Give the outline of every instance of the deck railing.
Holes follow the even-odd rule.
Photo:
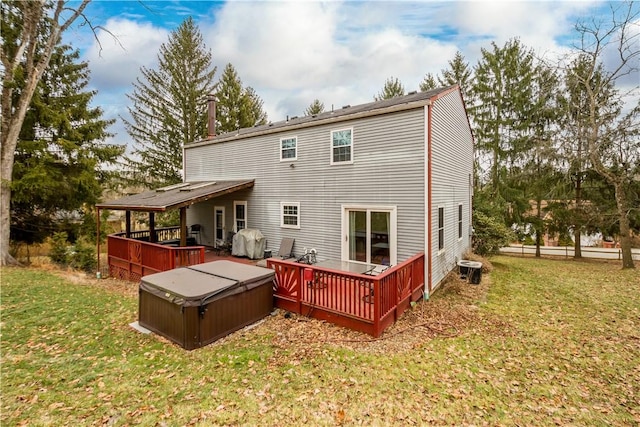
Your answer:
[[[204,246],[192,246],[182,247],[168,246],[125,237],[120,234],[108,235],[108,259],[110,276],[123,280],[138,281],[143,276],[180,267],[204,263],[205,250]],[[150,235],[147,230],[147,237]]]
[[[180,227],[176,226],[168,227],[158,228],[154,230],[156,238],[155,239],[156,242],[168,241],[169,240],[179,239],[181,234],[180,231]],[[145,241],[150,242],[150,230],[148,229],[146,230],[141,230],[131,231],[129,237],[131,239]],[[122,232],[113,234],[113,236],[126,237],[126,233]]]
[[[275,258],[267,258],[267,266],[275,270],[274,302],[277,307],[293,312],[324,320],[378,337],[389,326],[394,323],[407,308],[415,301],[422,297],[424,288],[424,253],[420,253],[376,276],[347,272]]]

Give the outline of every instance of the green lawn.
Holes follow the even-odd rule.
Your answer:
[[[640,271],[621,271],[617,264],[533,259],[501,256],[493,259],[494,272],[484,276],[482,287],[450,282],[426,302],[418,304],[379,340],[304,318],[285,318],[280,312],[251,330],[239,332],[207,347],[188,352],[152,334],[140,334],[127,325],[137,319],[137,294],[135,286],[104,280],[72,280],[46,270],[7,268],[1,270],[2,357],[1,376],[1,425],[268,425],[471,425],[640,425]]]

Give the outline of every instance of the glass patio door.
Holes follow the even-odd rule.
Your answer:
[[[357,208],[349,208],[344,212],[347,224],[347,233],[346,237],[347,249],[347,260],[371,264],[390,265],[395,262],[395,224],[395,209]]]

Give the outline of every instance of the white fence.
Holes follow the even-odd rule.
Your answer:
[[[618,248],[613,249],[594,247],[581,247],[582,258],[590,258],[614,260],[622,260],[622,251]],[[540,246],[541,255],[572,257],[574,256],[574,247],[569,247]],[[500,248],[501,253],[511,254],[532,255],[536,254],[536,245],[511,245],[507,247]],[[640,249],[632,249],[632,260],[640,261]]]

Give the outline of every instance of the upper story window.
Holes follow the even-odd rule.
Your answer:
[[[297,159],[297,137],[291,137],[285,138],[280,139],[280,161],[289,161]]]
[[[295,202],[281,202],[281,227],[286,228],[292,228],[299,229],[300,227],[299,215],[300,209],[299,203]]]
[[[342,130],[331,131],[331,164],[348,164],[353,163],[353,129],[342,129]]]

